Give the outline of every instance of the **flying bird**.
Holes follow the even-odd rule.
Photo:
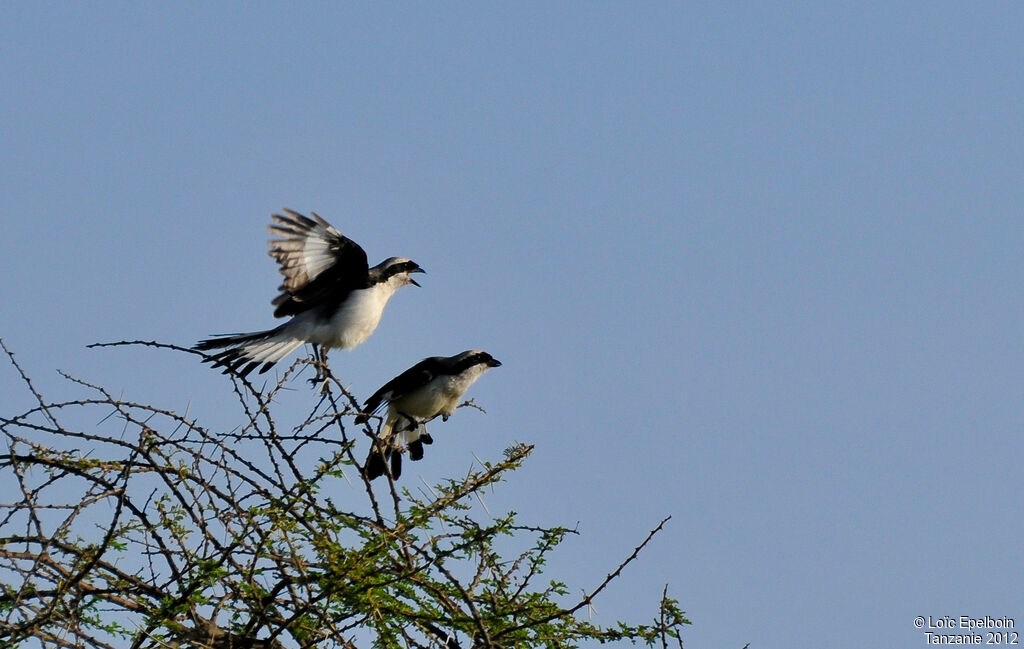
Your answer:
[[[404,445],[408,447],[411,461],[423,459],[423,444],[431,444],[433,440],[426,430],[425,424],[439,416],[445,421],[452,415],[466,391],[486,370],[502,365],[489,354],[480,350],[468,350],[454,356],[425,358],[386,383],[366,401],[362,413],[355,420],[357,424],[367,422],[369,417],[386,405],[387,411],[375,442],[365,463],[364,474],[369,481],[383,475],[386,470],[386,461],[390,458],[390,471],[392,478],[397,480],[401,474],[401,457]]]
[[[279,288],[280,294],[273,299],[275,317],[291,317],[288,321],[276,328],[253,333],[220,335],[197,343],[193,349],[204,352],[221,349],[203,361],[243,377],[258,367],[263,374],[304,343],[312,343],[318,360],[325,361],[327,348],[351,349],[364,342],[374,331],[390,298],[400,288],[409,284],[420,286],[410,274],[426,272],[407,258],[391,257],[372,267],[368,266],[367,255],[361,247],[314,212],[311,218],[284,208],[284,215],[273,214],[268,230],[278,238],[269,240],[269,253],[277,262],[284,280]]]

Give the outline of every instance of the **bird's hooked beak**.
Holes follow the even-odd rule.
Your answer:
[[[409,274],[416,273],[421,273],[425,274],[426,271],[421,268],[417,266],[417,267],[413,269],[408,271]],[[411,277],[408,278],[408,282],[418,287],[422,286]]]
[[[488,363],[486,363],[488,367],[498,367],[502,365],[502,363],[496,359],[492,357],[491,359],[486,362]]]

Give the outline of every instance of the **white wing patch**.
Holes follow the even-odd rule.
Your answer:
[[[336,259],[330,250],[330,243],[317,231],[311,232],[305,239],[301,259],[308,281],[312,280],[329,267],[335,263]],[[330,234],[329,229],[326,234]]]
[[[312,220],[290,210],[285,209],[287,216],[272,215],[273,224],[269,228],[273,234],[284,235],[283,239],[269,240],[270,254],[276,258],[285,277],[284,288],[289,291],[294,291],[308,284],[325,270],[337,262],[337,255],[332,249],[343,236],[339,231],[315,213],[311,212]]]

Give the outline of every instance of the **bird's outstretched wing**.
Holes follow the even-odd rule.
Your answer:
[[[279,263],[279,270],[285,279],[279,288],[281,292],[272,302],[275,307],[274,316],[279,317],[297,314],[330,301],[339,301],[351,291],[367,287],[368,261],[364,250],[315,213],[310,218],[285,208],[284,215],[274,214],[268,230],[279,238],[268,241],[269,253]]]
[[[409,393],[433,380],[439,374],[441,357],[429,357],[422,360],[381,386],[365,403],[362,414],[355,419],[356,423],[362,423],[368,420],[368,415],[376,412],[387,402]]]

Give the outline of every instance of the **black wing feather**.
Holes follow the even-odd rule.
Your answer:
[[[383,406],[387,394],[397,396],[406,394],[426,384],[439,374],[443,357],[430,357],[422,360],[381,386],[373,395],[366,400],[363,410],[363,414],[356,418],[356,423],[366,422],[370,413],[374,413]]]

